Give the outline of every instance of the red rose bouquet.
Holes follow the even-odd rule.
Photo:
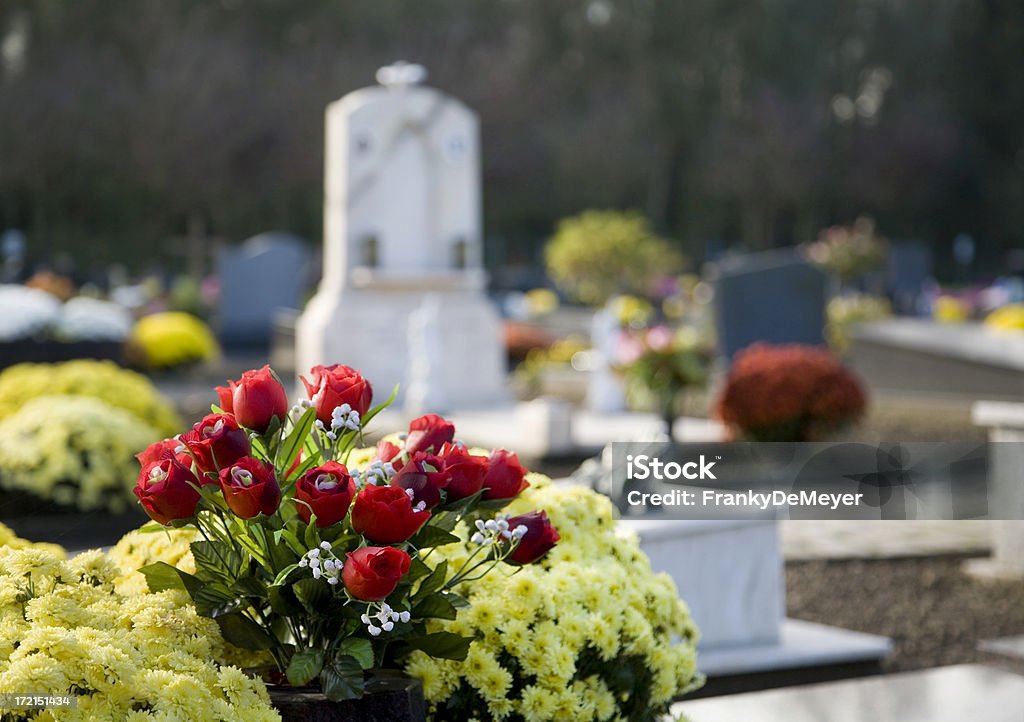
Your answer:
[[[759,343],[745,349],[736,355],[717,404],[717,415],[740,437],[755,441],[813,441],[823,439],[857,420],[866,410],[866,397],[858,380],[828,351],[810,346],[794,345],[773,346]]]
[[[220,403],[188,432],[153,445],[138,456],[142,466],[135,492],[157,531],[167,526],[196,528],[202,538],[191,545],[196,571],[192,575],[161,561],[141,569],[153,591],[176,587],[189,593],[199,614],[216,619],[226,640],[241,648],[269,651],[277,669],[268,676],[295,686],[318,684],[331,701],[361,696],[370,669],[401,668],[404,657],[416,650],[445,659],[464,659],[473,638],[427,628],[430,619],[453,619],[467,603],[457,592],[460,583],[478,579],[499,564],[523,565],[539,560],[558,542],[558,534],[540,510],[511,518],[497,513],[530,484],[514,452],[499,450],[488,456],[474,455],[455,439],[455,427],[437,414],[414,419],[401,445],[382,441],[373,460],[359,469],[350,460],[368,423],[392,400],[373,407],[371,385],[356,370],[339,365],[315,367],[304,381],[307,397],[290,407],[283,387],[267,366],[217,389]],[[459,568],[424,563],[433,548],[461,541],[455,532],[461,522],[475,550]]]

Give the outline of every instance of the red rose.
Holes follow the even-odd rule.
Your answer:
[[[385,440],[381,440],[376,447],[376,451],[375,460],[379,460],[383,463],[393,463],[396,469],[400,467],[401,461],[398,457],[402,453],[402,449],[390,441]]]
[[[409,431],[405,443],[405,449],[410,455],[420,451],[428,451],[433,450],[436,454],[445,443],[453,441],[455,429],[453,424],[437,414],[427,414],[413,420],[410,424]]]
[[[370,408],[372,401],[372,387],[359,372],[347,366],[337,364],[330,366],[316,365],[310,371],[311,380],[301,377],[308,394],[316,409],[317,418],[325,424],[330,424],[334,409],[346,403],[362,417]]]
[[[520,463],[515,453],[504,449],[493,450],[489,460],[489,468],[483,482],[485,490],[484,499],[502,499],[513,498],[531,485],[524,478],[527,471]]]
[[[232,511],[241,518],[250,519],[261,513],[268,516],[276,512],[281,500],[281,491],[272,466],[260,460],[248,456],[238,460],[229,467],[222,469],[220,473],[220,482],[225,500]]]
[[[451,502],[471,496],[481,489],[489,467],[489,463],[487,457],[470,454],[466,448],[452,443],[447,443],[441,449],[440,456],[443,461],[449,477],[446,501]]]
[[[550,522],[545,511],[535,511],[522,515],[508,518],[509,529],[514,532],[519,526],[525,527],[525,532],[518,545],[506,559],[508,563],[516,565],[526,565],[537,561],[547,554],[556,544],[561,539],[556,529]]]
[[[192,460],[187,452],[187,448],[179,438],[170,438],[152,444],[135,456],[135,457],[143,467],[156,461],[168,458],[174,458],[187,467],[191,467]]]
[[[299,516],[308,525],[312,513],[316,513],[316,523],[318,527],[330,526],[344,519],[356,492],[356,486],[346,467],[341,463],[330,461],[303,474],[296,483],[294,496],[297,502],[306,502],[296,504]]]
[[[411,560],[407,553],[393,547],[364,547],[346,554],[347,558],[342,570],[342,580],[347,590],[353,597],[365,601],[376,601],[384,599],[393,592],[401,579],[409,571]]]
[[[448,486],[449,478],[444,462],[436,456],[422,452],[416,452],[406,461],[389,481],[390,485],[413,491],[413,504],[423,502],[427,508],[432,508],[442,501],[440,490]]]
[[[269,366],[265,365],[262,369],[245,371],[238,381],[228,381],[231,392],[231,398],[226,411],[233,413],[238,423],[242,426],[262,433],[266,432],[275,416],[283,423],[287,415],[289,407],[287,395],[283,386],[273,374]],[[224,397],[221,391],[222,387],[217,388],[223,404]]]
[[[134,492],[146,512],[154,521],[166,526],[173,520],[190,518],[194,516],[200,495],[195,487],[199,482],[189,468],[172,457],[168,457],[147,463],[140,472]]]
[[[226,413],[233,413],[232,389],[234,382],[229,381],[229,387],[217,386],[215,388],[215,392],[217,393],[221,410]]]
[[[351,514],[351,522],[354,529],[372,541],[379,543],[393,544],[407,540],[421,528],[431,515],[428,510],[414,511],[412,500],[403,488],[393,486],[367,486],[356,495]]]
[[[239,427],[233,415],[229,414],[210,414],[194,425],[193,429],[182,435],[181,439],[195,459],[197,467],[201,473],[201,483],[215,483],[204,476],[208,473],[217,473],[250,453],[250,443],[246,432]]]

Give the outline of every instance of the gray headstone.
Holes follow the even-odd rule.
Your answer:
[[[714,306],[720,353],[731,359],[738,351],[755,342],[823,344],[827,282],[825,274],[799,256],[795,250],[786,249],[727,257],[714,264],[709,275],[715,286]]]
[[[919,241],[903,241],[890,244],[886,272],[888,288],[893,300],[895,310],[899,313],[914,314],[917,308],[918,300],[925,285],[933,277],[933,252],[929,245]]]
[[[218,256],[217,265],[221,285],[218,318],[218,332],[222,341],[231,344],[266,344],[271,338],[274,314],[281,309],[299,309],[303,295],[309,284],[309,268],[312,254],[303,241],[294,235],[281,232],[268,232],[253,237],[238,246],[224,249]]]

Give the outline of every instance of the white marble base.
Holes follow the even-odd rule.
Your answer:
[[[675,582],[680,595],[687,603],[701,634],[701,651],[729,647],[771,645],[779,643],[785,608],[784,568],[778,541],[776,521],[740,521],[625,519],[619,522],[639,535],[642,549],[649,557],[654,570],[668,572]]]
[[[779,640],[773,644],[722,647],[700,650],[698,662],[699,669],[709,677],[729,676],[766,671],[876,661],[892,652],[892,641],[888,638],[805,621],[786,618],[781,624]]]
[[[1006,637],[989,640],[983,640],[978,643],[978,649],[982,651],[1024,661],[1024,635],[1017,635],[1019,636]]]
[[[1021,482],[1021,466],[1024,461],[1024,412],[1024,403],[981,401],[972,407],[972,417],[975,424],[989,428],[989,439],[991,443],[991,466],[989,487],[990,507],[998,510],[1003,519],[992,521],[992,558],[972,560],[965,566],[969,574],[985,578],[1016,579],[1024,578],[1024,490]]]
[[[506,388],[504,351],[498,317],[487,298],[468,284],[463,288],[428,291],[417,289],[369,288],[321,289],[298,319],[296,330],[296,362],[299,369],[305,370],[317,364],[343,363],[359,370],[373,384],[377,401],[386,399],[396,384],[400,385],[396,407],[403,403],[403,390],[408,387],[411,361],[420,350],[409,347],[408,329],[410,316],[421,307],[428,292],[436,302],[441,320],[439,345],[441,356],[435,364],[439,397],[444,399],[447,408],[432,411],[491,408],[508,404],[510,397]]]
[[[990,722],[1020,722],[1024,717],[1024,678],[1001,670],[974,665],[958,665],[943,668],[749,693],[677,703],[672,706],[670,720],[681,714],[694,722],[730,722],[751,720],[761,722],[964,722],[969,719]]]
[[[653,414],[641,413],[599,414],[583,409],[575,409],[558,398],[541,398],[530,402],[497,404],[484,408],[458,408],[445,415],[455,423],[458,438],[470,445],[488,448],[505,447],[527,458],[569,455],[597,455],[611,442],[657,438],[663,431],[663,423]],[[705,419],[681,418],[675,422],[676,439],[682,441],[721,441],[723,432],[719,424]],[[374,420],[370,432],[403,430],[412,416],[399,408],[392,407]]]

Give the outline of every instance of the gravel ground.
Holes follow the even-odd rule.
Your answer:
[[[982,640],[1024,633],[1024,581],[995,581],[974,579],[962,572],[964,557],[921,557],[904,559],[790,562],[786,565],[788,614],[792,617],[892,637],[895,650],[884,663],[885,672],[902,671],[963,663],[992,663],[1024,675],[1024,660],[1015,661],[976,650],[977,643]]]

